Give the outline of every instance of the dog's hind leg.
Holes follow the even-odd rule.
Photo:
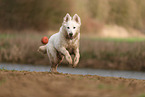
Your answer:
[[[50,72],[57,73],[58,71],[57,70],[58,64],[52,64],[51,67]]]
[[[63,61],[64,57],[61,53],[57,51],[58,64],[59,64]]]
[[[54,48],[50,46],[51,47],[48,47],[47,53],[48,55],[51,66],[51,67],[50,71],[53,72],[57,72],[57,68],[58,66],[59,60],[57,56],[57,51],[54,49],[56,48]]]

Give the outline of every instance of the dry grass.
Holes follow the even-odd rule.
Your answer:
[[[23,34],[25,33],[21,34],[16,33],[14,34],[4,34],[0,36],[4,36],[0,38],[2,39],[0,40],[2,40],[0,43],[0,54],[1,52],[0,60],[1,62],[5,62],[22,63],[39,64],[42,63],[39,61],[45,60],[45,62],[41,62],[44,64],[44,63],[47,64],[46,57],[43,56],[37,52],[38,47],[41,45],[42,45],[40,41],[41,39],[41,34]],[[44,36],[43,34],[42,36]]]
[[[145,43],[144,39],[133,38],[131,39],[112,39],[106,38],[102,39],[96,38],[83,38],[82,36],[81,41],[80,51],[81,57],[79,67],[88,67],[92,68],[109,69],[129,70],[132,70],[145,71]],[[48,65],[49,61],[47,55],[43,55],[37,52],[38,47],[41,45],[40,38],[46,34],[37,34],[32,33],[30,34],[26,33],[20,34],[16,33],[14,34],[1,34],[0,39],[0,62],[7,62],[20,63],[31,64],[44,65]],[[63,66],[70,66],[67,64],[60,64]]]
[[[132,70],[145,71],[145,59],[144,61],[145,55],[145,42],[136,42],[130,41],[129,43],[129,40],[125,41],[121,40],[108,40],[102,39],[104,40],[82,40],[81,47],[81,58],[84,63],[85,64],[80,64],[80,67],[91,67],[105,69],[113,69],[128,70]]]

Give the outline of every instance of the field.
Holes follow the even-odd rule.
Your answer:
[[[38,66],[42,65],[44,66],[49,65],[49,60],[47,54],[43,55],[37,51],[39,46],[43,45],[41,42],[41,38],[44,36],[50,37],[54,33],[58,32],[59,29],[62,24],[64,16],[68,13],[73,17],[74,14],[78,14],[81,19],[81,29],[80,52],[80,61],[77,68],[85,68],[102,69],[115,70],[140,71],[145,72],[145,4],[145,0],[82,0],[61,0],[0,0],[0,63],[11,64],[24,64]],[[103,77],[96,75],[79,75],[58,73],[42,72],[16,71],[16,69],[8,70],[7,71],[3,66],[0,70],[0,97],[145,97],[145,80],[129,79],[110,77]],[[65,59],[59,66],[69,67],[71,68],[72,66],[68,64]]]
[[[82,35],[80,43],[80,51],[81,57],[80,62],[78,67],[82,68],[83,67],[87,68],[87,67],[91,68],[106,69],[130,70],[143,71],[145,71],[145,38],[107,38],[87,37],[83,35]],[[49,65],[49,63],[47,55],[43,55],[37,52],[38,46],[42,45],[40,40],[42,36],[48,36],[48,37],[52,34],[45,33],[39,34],[41,33],[30,33],[26,31],[24,32],[26,33],[15,33],[11,34],[11,33],[6,34],[2,33],[0,35],[0,62],[15,63],[29,64],[42,65]],[[68,65],[65,61],[59,65],[63,66],[72,66]]]
[[[145,80],[128,79],[120,78],[106,77],[102,77],[95,75],[94,76],[90,75],[79,75],[65,74],[59,73],[55,74],[47,72],[33,72],[21,71],[17,71],[13,70],[13,71],[4,70],[0,70],[0,97],[48,97],[145,97],[145,92],[144,94],[145,88]]]

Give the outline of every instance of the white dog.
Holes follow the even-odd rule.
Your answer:
[[[73,67],[76,67],[79,61],[80,56],[79,51],[79,46],[80,34],[80,30],[81,22],[80,17],[76,14],[75,14],[72,19],[71,16],[67,13],[65,17],[64,16],[64,20],[61,27],[60,28],[59,32],[54,34],[49,38],[49,42],[45,45],[44,46],[40,46],[38,50],[39,51],[43,53],[47,53],[50,61],[51,67],[51,72],[57,72],[57,68],[58,64],[62,62],[63,58],[65,57],[69,64],[72,64]],[[74,61],[72,61],[72,59],[70,55],[74,54],[72,55],[74,55]]]

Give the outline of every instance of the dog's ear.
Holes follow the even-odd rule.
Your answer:
[[[81,25],[81,21],[80,17],[76,14],[73,16],[73,20],[77,22],[77,23]]]
[[[71,20],[71,16],[67,13],[65,17],[64,18],[64,22],[67,22]]]

